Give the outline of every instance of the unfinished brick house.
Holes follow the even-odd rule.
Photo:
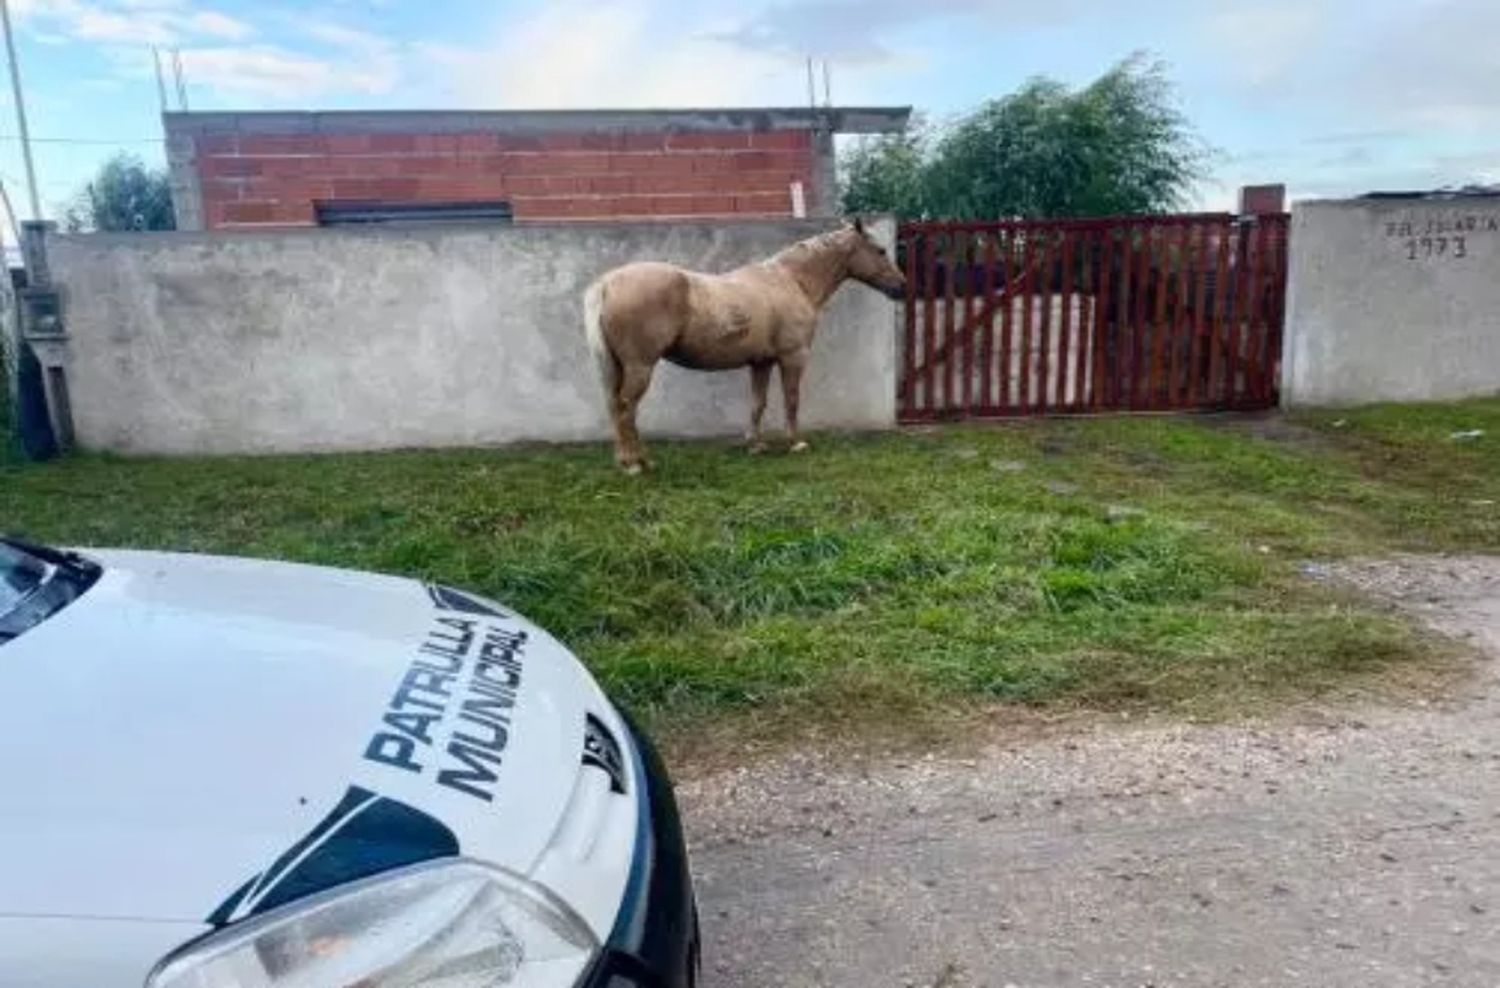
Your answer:
[[[836,210],[834,135],[897,132],[907,124],[910,108],[754,109],[431,112],[195,112],[164,115],[178,228],[189,230],[411,221],[530,221],[827,216]]]

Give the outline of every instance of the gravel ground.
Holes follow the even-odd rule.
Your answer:
[[[679,790],[691,841],[705,932],[705,982],[711,988],[738,986],[1154,986],[1359,986],[1500,986],[1500,675],[1486,662],[1461,696],[1439,704],[1359,707],[1298,713],[1281,722],[1231,726],[1134,725],[1117,721],[997,741],[967,756],[847,763],[811,753],[688,781]],[[1500,559],[1407,557],[1309,569],[1311,576],[1345,583],[1413,612],[1432,627],[1500,656]]]

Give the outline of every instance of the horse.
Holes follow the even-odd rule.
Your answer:
[[[749,367],[751,391],[749,446],[752,453],[764,452],[761,425],[772,369],[780,368],[788,444],[793,453],[809,448],[798,434],[799,392],[821,310],[845,280],[854,279],[899,300],[906,296],[906,278],[858,219],[840,229],[805,239],[764,260],[721,274],[707,274],[660,262],[636,262],[612,269],[593,282],[584,294],[585,332],[601,377],[615,434],[615,461],[626,473],[637,474],[649,467],[636,425],[637,407],[648,389],[656,362],[663,359],[689,369],[718,371]]]

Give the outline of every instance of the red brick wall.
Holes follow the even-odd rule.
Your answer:
[[[811,133],[804,130],[734,131],[707,131],[550,134],[526,136],[487,132],[448,134],[229,134],[196,136],[196,155],[206,228],[259,224],[314,224],[314,202],[345,200],[419,201],[509,200],[518,220],[758,216],[791,216],[790,184],[799,180],[810,197],[813,162]]]
[[[1272,214],[1285,212],[1285,186],[1280,184],[1245,186],[1240,189],[1239,213],[1244,214]]]

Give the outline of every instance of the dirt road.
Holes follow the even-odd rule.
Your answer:
[[[1500,986],[1500,676],[1487,664],[1461,698],[1424,707],[1363,707],[1256,727],[1136,727],[1109,723],[1080,734],[1004,743],[968,759],[925,759],[849,770],[814,757],[688,782],[681,789],[701,894],[707,986],[1114,986],[1302,986],[1363,988],[1429,985]],[[1500,655],[1500,560],[1412,559],[1344,568],[1333,574],[1411,609],[1434,626]]]

